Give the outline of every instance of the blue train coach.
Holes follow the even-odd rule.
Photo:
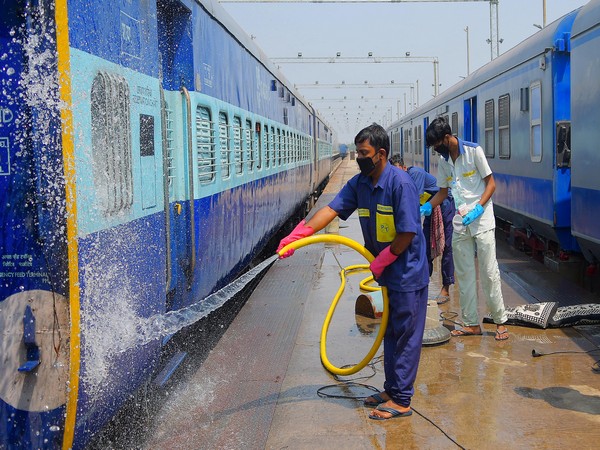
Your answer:
[[[481,143],[494,174],[496,189],[493,199],[496,216],[523,236],[533,236],[544,254],[576,255],[582,251],[592,266],[597,265],[600,254],[600,233],[593,212],[600,202],[600,181],[594,170],[600,157],[595,149],[598,133],[596,106],[600,93],[594,74],[599,67],[600,1],[594,0],[587,5],[560,18],[389,127],[393,152],[402,154],[407,164],[419,165],[436,174],[438,156],[425,145],[425,128],[437,115],[446,117],[454,133],[463,140]]]
[[[587,259],[596,265],[600,259],[600,227],[595,213],[600,210],[600,177],[597,172],[600,165],[600,152],[598,148],[600,141],[600,134],[598,105],[600,104],[600,86],[596,77],[600,70],[600,1],[592,1],[583,7],[574,22],[571,34],[571,100],[572,122],[570,135],[572,156],[571,160],[572,178],[571,191],[572,213],[572,232]]]
[[[2,367],[0,386],[0,448],[81,448],[111,418],[127,398],[155,374],[172,330],[141,339],[139,327],[142,320],[196,303],[240,274],[284,222],[308,203],[329,176],[336,139],[333,131],[297,93],[238,26],[211,0],[179,0],[90,2],[82,0],[1,0],[0,5],[0,202],[3,206],[0,221],[0,324]]]

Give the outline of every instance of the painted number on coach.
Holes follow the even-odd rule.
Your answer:
[[[10,175],[10,160],[9,143],[9,139],[6,137],[2,137],[0,140],[0,175]]]

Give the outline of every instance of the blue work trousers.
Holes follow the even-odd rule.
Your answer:
[[[449,286],[455,283],[454,273],[455,271],[452,250],[452,240],[453,228],[452,221],[456,213],[454,202],[452,198],[448,197],[440,205],[443,218],[445,247],[442,256],[441,264],[442,282],[444,286]],[[431,256],[431,216],[426,216],[423,225],[423,230],[426,241],[426,251],[430,278],[433,272],[433,260]]]
[[[414,382],[416,378],[420,357],[427,310],[428,286],[420,290],[409,292],[399,292],[388,290],[390,313],[389,319],[384,339],[384,370],[385,376],[384,389],[394,402],[405,407],[409,407],[414,393]]]

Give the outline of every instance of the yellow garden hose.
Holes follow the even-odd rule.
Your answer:
[[[372,292],[381,290],[381,287],[377,286],[372,286],[367,283],[374,281],[374,277],[372,275],[362,280],[359,284],[360,289]],[[364,266],[368,269],[370,267],[367,265]]]
[[[383,339],[387,325],[389,314],[389,304],[387,288],[382,287],[383,305],[383,310],[379,332],[370,350],[363,360],[351,367],[345,368],[340,368],[331,364],[327,358],[326,343],[328,329],[336,307],[339,300],[345,288],[345,276],[346,272],[351,270],[368,268],[370,266],[364,265],[349,266],[345,268],[340,272],[341,280],[341,284],[334,298],[324,321],[321,333],[320,348],[320,355],[323,366],[331,373],[344,376],[353,374],[359,371],[363,368],[371,361],[378,349]],[[335,243],[344,245],[353,249],[362,255],[370,264],[374,259],[373,255],[363,246],[351,239],[337,235],[332,235],[320,234],[297,240],[281,249],[278,253],[282,255],[291,249],[296,250],[305,246],[317,243]],[[362,281],[362,283],[368,282],[372,276]],[[375,290],[373,286],[367,290]]]

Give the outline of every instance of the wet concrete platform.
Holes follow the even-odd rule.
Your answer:
[[[370,420],[360,398],[370,394],[368,387],[346,384],[347,380],[382,389],[383,367],[380,358],[353,376],[336,378],[323,368],[319,353],[321,326],[340,282],[340,267],[364,263],[362,256],[342,246],[319,244],[299,249],[292,258],[276,261],[201,367],[171,391],[139,448],[153,449],[399,449],[509,449],[600,448],[600,374],[593,370],[600,353],[582,353],[599,347],[600,325],[545,329],[511,326],[509,341],[494,341],[494,324],[482,324],[484,335],[456,338],[440,345],[423,347],[412,405],[415,415],[383,421]],[[505,304],[511,306],[546,301],[558,301],[561,305],[598,302],[598,297],[564,280],[539,263],[498,241],[498,253]],[[370,349],[379,326],[378,321],[354,315],[355,300],[360,293],[358,282],[368,274],[349,276],[348,285],[339,303],[327,336],[327,356],[338,367],[359,362]],[[344,160],[336,172],[316,207],[327,204],[357,169],[355,161]],[[362,242],[358,218],[354,215],[345,222],[333,223],[327,230]],[[438,307],[445,317],[460,322],[458,292],[453,289],[450,302]],[[430,284],[430,297],[435,297],[441,287],[437,265]],[[532,350],[542,353],[565,352],[532,358]],[[456,324],[445,320],[444,325],[452,330]],[[480,316],[486,312],[480,299]]]

